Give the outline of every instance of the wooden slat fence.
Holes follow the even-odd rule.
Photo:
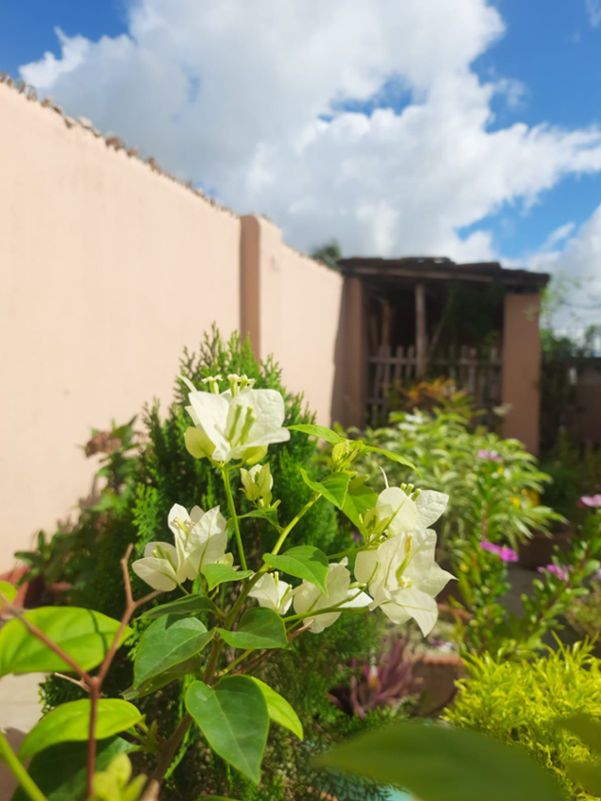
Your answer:
[[[445,377],[452,379],[455,383],[456,387],[470,393],[477,409],[490,409],[501,404],[501,382],[502,364],[498,348],[492,348],[485,354],[479,354],[476,348],[463,346],[459,348],[449,348],[447,352],[430,359],[428,365],[428,378]],[[369,392],[367,402],[367,419],[372,426],[386,423],[389,414],[391,397],[396,387],[413,385],[418,381],[417,360],[414,346],[398,346],[394,349],[389,346],[381,346],[377,354],[369,358]]]

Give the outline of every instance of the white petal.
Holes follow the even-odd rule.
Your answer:
[[[449,581],[455,578],[452,574],[445,570],[434,564],[429,571],[417,584],[418,589],[433,597],[435,597],[442,591]]]
[[[226,397],[212,393],[197,391],[189,394],[189,400],[196,418],[195,424],[201,428],[215,446],[214,459],[222,459],[229,451],[229,445],[226,438],[226,427],[230,403]]]
[[[375,548],[358,552],[355,560],[354,573],[356,580],[365,585],[374,578],[377,565],[378,565],[378,552]]]
[[[429,490],[421,491],[416,501],[418,524],[420,528],[427,528],[435,523],[445,511],[449,500],[449,496],[443,493]]]
[[[349,598],[341,607],[342,609],[357,608],[361,608],[369,606],[373,603],[373,599],[367,594],[363,592],[357,593],[357,590],[350,589],[349,592]]]
[[[132,570],[144,581],[155,590],[168,591],[175,589],[177,583],[175,579],[175,574],[172,565],[165,559],[153,557],[146,557],[132,562]]]
[[[168,515],[168,525],[175,538],[182,533],[180,528],[177,524],[178,521],[185,526],[186,524],[190,522],[190,517],[186,508],[178,504],[174,504],[171,508]]]
[[[418,517],[416,504],[400,487],[391,487],[382,491],[378,497],[376,505],[377,514],[380,521],[389,520],[388,530],[394,535],[403,532],[415,530],[418,526]]]
[[[304,614],[310,610],[313,610],[321,594],[320,589],[315,585],[307,581],[303,581],[294,591],[293,600],[294,609],[297,614]]]
[[[438,608],[436,603],[432,597],[423,592],[414,588],[409,588],[401,590],[393,594],[394,605],[398,605],[416,621],[423,635],[426,636],[430,633],[438,618]],[[382,607],[384,611],[387,607]],[[385,612],[389,617],[388,612]]]
[[[331,612],[333,613],[317,614],[310,624],[309,631],[316,634],[321,633],[326,628],[330,626],[336,622],[340,616],[341,612]]]

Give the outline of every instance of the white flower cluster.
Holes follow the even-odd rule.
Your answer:
[[[151,542],[145,547],[144,557],[132,563],[132,570],[155,590],[169,591],[174,589],[185,581],[196,579],[204,565],[218,563],[229,565],[233,563],[232,553],[226,553],[227,544],[226,522],[218,506],[204,512],[196,505],[189,513],[182,505],[176,504],[171,508],[168,517],[168,524],[174,538],[175,545],[165,542]]]
[[[364,516],[368,533],[366,547],[358,552],[355,559],[353,582],[347,559],[328,564],[324,590],[306,579],[296,588],[264,568],[252,578],[249,595],[261,605],[284,616],[293,604],[295,613],[303,618],[310,631],[317,633],[336,622],[343,609],[354,607],[380,608],[391,621],[398,624],[414,619],[425,636],[431,631],[437,619],[436,596],[453,576],[435,563],[436,533],[429,528],[445,510],[449,496],[433,491],[419,492],[404,486],[386,488],[378,497],[375,507]],[[209,458],[221,468],[232,460],[258,461],[266,454],[268,444],[286,441],[290,434],[284,427],[284,403],[280,393],[270,390],[253,390],[251,381],[244,376],[229,376],[230,390],[219,393],[219,377],[207,379],[211,392],[199,392],[191,384],[189,412],[195,425],[186,431],[186,443],[189,451],[198,458]],[[135,573],[156,590],[168,591],[188,580],[197,579],[204,565],[217,563],[233,565],[233,555],[227,552],[226,522],[218,506],[206,512],[195,506],[190,512],[176,503],[169,513],[168,523],[175,543],[153,542],[146,547],[144,557],[133,564]],[[268,465],[257,465],[250,470],[241,468],[241,480],[246,497],[257,505],[268,506],[271,502],[272,480]]]

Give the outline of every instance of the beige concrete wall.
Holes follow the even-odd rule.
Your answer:
[[[328,425],[335,415],[336,405],[335,392],[337,365],[344,344],[339,341],[339,335],[343,281],[342,276],[292,249],[283,243],[280,230],[264,218],[242,217],[242,244],[246,259],[242,267],[246,282],[253,290],[244,294],[249,310],[242,316],[247,323],[244,329],[250,333],[257,352],[263,357],[271,353],[282,366],[284,380],[289,390],[302,391],[320,423]]]
[[[108,427],[112,417],[122,423],[154,395],[168,400],[183,345],[194,346],[214,319],[226,335],[239,326],[240,220],[123,152],[109,148],[104,140],[0,83],[0,340],[3,344],[0,383],[0,564],[8,568],[13,549],[26,547],[37,527],[52,527],[88,489],[92,467],[76,446],[86,440],[91,426]],[[292,373],[301,385],[302,374]]]
[[[539,448],[540,391],[539,384],[541,353],[539,323],[540,297],[536,294],[518,294],[508,293],[505,298],[503,345],[502,402],[510,407],[503,426],[503,435],[521,440],[529,451],[536,454]]]

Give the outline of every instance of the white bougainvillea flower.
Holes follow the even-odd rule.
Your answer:
[[[132,569],[139,577],[155,590],[164,591],[171,591],[187,579],[182,560],[175,546],[169,543],[161,542],[151,542],[145,548],[144,557],[133,562]]]
[[[198,506],[193,507],[189,513],[183,506],[176,504],[171,508],[168,517],[168,524],[174,536],[176,549],[181,559],[182,569],[187,579],[192,580],[198,576],[201,568],[206,564],[230,562],[234,559],[230,553],[226,558],[227,540],[226,521],[220,511],[219,506],[212,508],[205,512]]]
[[[392,536],[405,532],[424,530],[428,528],[439,519],[446,509],[449,499],[448,495],[436,491],[424,490],[420,491],[415,498],[400,487],[388,487],[379,494],[376,505],[376,513],[378,520],[382,525],[386,524],[386,529]]]
[[[277,573],[266,573],[258,580],[250,591],[249,596],[255,598],[261,607],[269,608],[275,611],[279,614],[285,614],[288,610],[292,602],[293,592],[291,585],[280,579]]]
[[[284,400],[279,392],[269,389],[254,390],[245,376],[230,376],[230,389],[220,393],[215,391],[207,392],[197,390],[188,382],[190,388],[189,399],[190,405],[186,407],[194,424],[185,434],[186,445],[190,453],[197,458],[207,457],[218,463],[224,464],[236,459],[247,461],[257,461],[263,457],[268,445],[286,441],[290,438],[290,432],[283,427],[285,413]],[[217,389],[217,384],[213,383],[213,390]]]
[[[226,521],[217,506],[204,513],[199,507],[194,507],[190,513],[182,505],[176,504],[171,508],[168,517],[168,524],[174,536],[174,545],[164,542],[152,542],[146,546],[143,558],[133,562],[132,570],[155,590],[170,591],[187,580],[194,580],[199,574],[202,567],[206,564],[218,563],[233,564],[233,555],[226,553],[227,543]]]
[[[381,608],[385,615],[397,625],[413,618],[425,636],[430,633],[438,618],[438,610],[435,597],[454,576],[438,566],[435,559],[436,533],[431,530],[417,530],[412,533],[404,532],[388,539],[376,548],[361,551],[356,558],[354,572],[357,581],[367,586],[369,592],[373,597],[372,609]]]
[[[306,621],[311,623],[308,630],[314,633],[319,633],[334,623],[340,617],[341,611],[333,611],[317,615],[311,620],[309,613],[336,606],[341,610],[351,608],[370,606],[372,599],[365,593],[355,588],[350,588],[351,576],[346,566],[348,561],[345,557],[340,563],[331,563],[328,568],[325,593],[316,585],[305,580],[301,585],[294,590],[294,609],[297,614],[307,615]]]

